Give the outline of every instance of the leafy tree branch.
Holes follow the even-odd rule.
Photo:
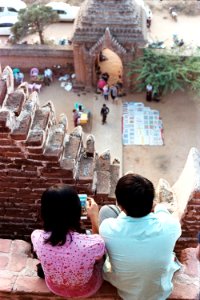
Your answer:
[[[33,5],[28,8],[20,10],[18,15],[18,19],[19,21],[15,23],[15,24],[11,29],[12,32],[14,37],[14,41],[16,42],[28,35],[31,34],[38,33],[40,38],[40,43],[43,44],[45,43],[43,35],[44,30],[46,26],[53,23],[58,21],[58,17],[57,13],[52,10],[52,8],[40,4],[38,5]]]

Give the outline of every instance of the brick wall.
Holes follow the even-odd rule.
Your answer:
[[[113,188],[119,176],[119,163],[111,163],[109,151],[99,156],[95,151],[94,137],[90,135],[87,139],[86,145],[83,144],[82,133],[82,127],[75,128],[73,132],[67,134],[67,119],[65,115],[61,115],[57,122],[53,106],[50,102],[41,107],[39,104],[38,94],[35,92],[29,95],[26,83],[14,91],[6,92],[13,77],[8,74],[12,71],[7,67],[6,75],[10,79],[6,81],[0,81],[0,97],[1,101],[0,114],[0,229],[0,237],[7,238],[18,238],[28,240],[32,231],[40,225],[40,201],[41,195],[45,189],[51,185],[59,183],[65,183],[74,186],[79,193],[86,193],[94,196],[97,201],[100,205],[114,201]]]
[[[5,66],[18,67],[25,72],[30,71],[31,67],[36,67],[40,69],[44,69],[46,67],[51,67],[55,65],[59,65],[63,67],[73,66],[73,51],[71,46],[59,46],[37,45],[14,45],[10,46],[8,45],[0,46],[0,63],[3,69]]]
[[[182,224],[182,234],[176,246],[176,251],[179,252],[183,249],[187,247],[196,247],[197,241],[197,234],[199,230],[200,232],[200,195],[199,191],[193,193],[191,198],[189,202],[188,203],[186,211],[182,219],[181,226]]]
[[[172,188],[175,194],[178,208],[174,214],[181,220],[182,230],[182,234],[176,246],[176,250],[179,254],[182,249],[189,247],[196,247],[197,243],[197,234],[200,229],[200,152],[196,148],[192,148],[189,153],[186,163],[182,172],[179,178]]]

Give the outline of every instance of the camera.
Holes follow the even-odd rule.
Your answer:
[[[87,208],[86,210],[87,202],[87,194],[78,194],[81,204],[81,218],[82,220],[87,219]]]

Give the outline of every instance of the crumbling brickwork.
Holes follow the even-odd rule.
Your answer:
[[[180,253],[181,250],[190,247],[196,247],[197,243],[197,234],[200,229],[200,153],[197,148],[192,148],[188,156],[186,163],[182,172],[179,178],[175,184],[172,188],[176,195],[177,201],[177,205],[178,209],[174,214],[181,220],[182,230],[182,234],[176,246],[177,253]]]
[[[40,216],[39,211],[41,195],[46,188],[54,184],[63,183],[74,186],[79,193],[86,193],[94,196],[98,203],[102,204],[114,201],[113,186],[119,176],[119,163],[111,163],[109,151],[107,155],[99,156],[95,151],[94,137],[89,135],[85,146],[83,145],[82,132],[82,127],[75,128],[73,132],[67,134],[67,119],[65,115],[61,115],[58,121],[56,120],[53,105],[49,102],[45,105],[41,107],[39,103],[38,94],[35,92],[29,95],[26,83],[21,85],[17,90],[8,92],[9,87],[7,86],[10,82],[5,76],[9,77],[11,71],[8,67],[4,72],[4,80],[0,80],[0,100],[2,97],[2,104],[0,108],[0,228],[1,226],[0,236],[4,238],[19,238],[28,240],[31,232],[40,225]]]
[[[179,252],[183,249],[187,247],[196,247],[197,243],[197,234],[199,230],[200,232],[200,192],[198,191],[193,193],[191,198],[187,206],[186,211],[182,219],[182,234],[176,246],[176,251]]]

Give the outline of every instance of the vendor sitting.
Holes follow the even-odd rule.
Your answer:
[[[82,105],[79,105],[78,108],[78,112],[83,112],[83,108]]]
[[[80,126],[81,125],[87,124],[88,120],[89,114],[88,110],[84,108],[82,104],[78,103],[75,103],[74,107],[78,114],[78,118],[77,122]]]
[[[22,83],[24,79],[24,75],[20,70],[19,68],[14,68],[13,70],[13,74],[15,81],[16,84],[21,84]]]
[[[44,73],[44,84],[49,86],[50,84],[53,80],[53,73],[51,69],[49,68],[45,68]]]
[[[24,74],[21,72],[19,72],[15,74],[15,80],[17,84],[21,84],[23,82],[24,78]]]

